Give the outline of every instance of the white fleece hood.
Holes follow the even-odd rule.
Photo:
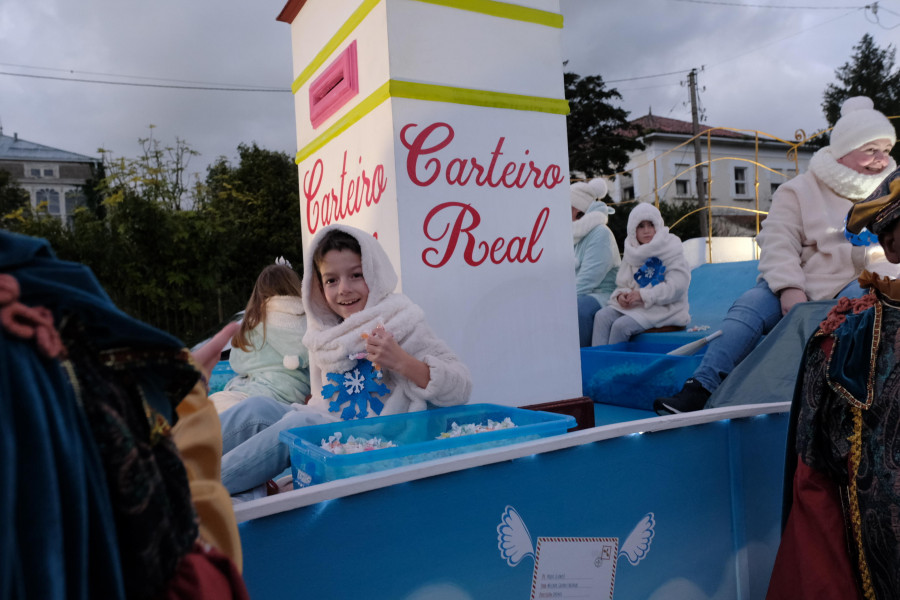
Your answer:
[[[319,329],[330,327],[339,323],[341,319],[328,307],[317,278],[317,268],[313,261],[313,257],[324,236],[331,230],[340,230],[358,240],[361,250],[361,260],[364,278],[369,291],[366,305],[360,313],[355,313],[351,318],[363,315],[362,321],[367,320],[364,314],[394,292],[398,282],[398,277],[390,260],[378,241],[370,234],[362,230],[342,224],[332,224],[318,231],[312,241],[309,248],[304,254],[304,274],[302,282],[303,301],[305,306],[310,328]]]

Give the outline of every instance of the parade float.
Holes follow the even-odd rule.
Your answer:
[[[780,536],[780,511],[789,399],[760,393],[758,402],[658,418],[645,403],[652,386],[669,378],[674,386],[695,357],[665,353],[713,333],[733,300],[756,280],[755,260],[704,262],[694,269],[690,293],[692,325],[682,332],[641,334],[634,342],[640,348],[619,348],[590,358],[578,349],[564,97],[560,40],[563,23],[558,0],[290,0],[277,18],[291,26],[301,211],[305,245],[320,227],[339,221],[376,234],[400,276],[400,289],[423,307],[431,325],[472,370],[472,405],[541,410],[534,415],[568,415],[562,427],[523,437],[514,428],[449,439],[429,429],[406,446],[388,447],[381,438],[363,460],[346,456],[315,458],[328,475],[304,478],[304,468],[294,470],[296,490],[235,505],[244,551],[244,575],[252,597],[428,599],[571,598],[763,598]],[[386,461],[362,471],[340,466],[375,462],[379,452],[389,460],[429,453],[426,460]],[[376,420],[381,429],[352,432],[369,442],[392,429]],[[297,438],[296,464],[317,452]],[[330,458],[348,459],[330,471],[324,466]],[[329,432],[314,432],[327,443]]]

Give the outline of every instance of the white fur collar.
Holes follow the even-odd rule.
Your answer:
[[[315,354],[315,362],[326,372],[345,372],[356,365],[356,359],[352,359],[348,356],[365,351],[365,340],[361,335],[371,333],[379,323],[402,345],[407,338],[425,319],[423,310],[402,294],[396,293],[388,296],[373,306],[368,305],[361,311],[353,314],[343,321],[335,325],[318,322],[315,318],[310,318],[307,331],[303,338],[303,343],[309,350],[311,356]]]
[[[839,163],[832,153],[830,147],[824,147],[817,151],[810,160],[809,170],[838,195],[854,201],[864,199],[870,195],[889,173],[896,169],[896,162],[892,158],[889,164],[882,173],[872,175],[859,173],[848,167]]]
[[[648,258],[657,257],[665,263],[683,253],[681,240],[676,235],[669,233],[668,228],[664,227],[657,231],[652,240],[646,244],[639,244],[634,236],[627,236],[624,245],[623,262],[638,267],[644,264]]]
[[[600,211],[592,211],[587,213],[579,219],[573,222],[573,235],[575,244],[579,243],[581,239],[596,227],[608,224],[608,213]]]
[[[285,313],[293,315],[301,315],[305,314],[302,299],[298,296],[271,296],[266,302],[266,311]]]

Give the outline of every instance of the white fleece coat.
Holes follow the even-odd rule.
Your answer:
[[[852,204],[866,198],[896,166],[893,159],[882,173],[875,175],[861,174],[837,162],[828,146],[816,152],[810,162],[808,171],[781,185],[773,196],[771,208],[756,239],[761,251],[759,263],[759,279],[764,279],[775,294],[787,288],[802,288],[810,300],[831,299],[859,275],[867,265],[886,264],[883,251],[878,243],[868,247],[854,246],[843,236],[843,223]],[[882,274],[883,268],[874,269]]]
[[[379,398],[385,405],[380,415],[395,414],[423,410],[430,406],[450,406],[467,403],[471,392],[471,378],[467,368],[441,339],[436,336],[425,321],[424,312],[405,295],[393,292],[399,280],[387,255],[374,237],[356,228],[336,224],[324,228],[315,235],[304,257],[303,300],[307,311],[308,329],[303,341],[309,352],[311,389],[312,397],[307,406],[328,414],[334,420],[340,420],[341,411],[328,413],[331,398],[322,398],[323,386],[329,384],[327,373],[348,373],[356,367],[357,360],[349,357],[366,351],[362,334],[370,334],[379,323],[392,334],[403,350],[429,366],[431,380],[423,390],[411,381],[390,371],[384,371],[382,382],[390,389],[389,394]],[[332,229],[340,229],[358,240],[361,247],[363,273],[369,292],[365,308],[342,321],[328,306],[318,283],[312,257],[323,236]]]
[[[611,296],[609,305],[618,311],[632,318],[644,328],[687,325],[690,321],[688,298],[688,290],[691,278],[690,270],[684,255],[681,240],[665,227],[658,209],[650,203],[639,203],[629,215],[623,256],[616,280],[617,288]],[[636,281],[635,274],[653,257],[658,258],[665,267],[664,280],[655,284],[648,283],[643,287]],[[651,221],[657,229],[653,239],[645,244],[639,244],[635,234],[638,224],[646,220]],[[617,301],[618,296],[633,290],[639,290],[645,306],[625,309]]]

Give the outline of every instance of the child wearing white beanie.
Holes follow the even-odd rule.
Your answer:
[[[604,179],[600,178],[596,178],[586,182],[576,182],[570,186],[570,195],[572,208],[581,213],[586,213],[594,201],[604,198],[608,192],[608,185]]]
[[[607,196],[608,186],[604,179],[596,178],[586,182],[576,182],[570,186],[570,195],[573,225],[579,341],[580,347],[590,346],[595,313],[608,302],[609,296],[616,286],[615,280],[620,260],[618,246],[614,235],[607,225],[608,215],[615,212],[613,208],[599,200]]]

